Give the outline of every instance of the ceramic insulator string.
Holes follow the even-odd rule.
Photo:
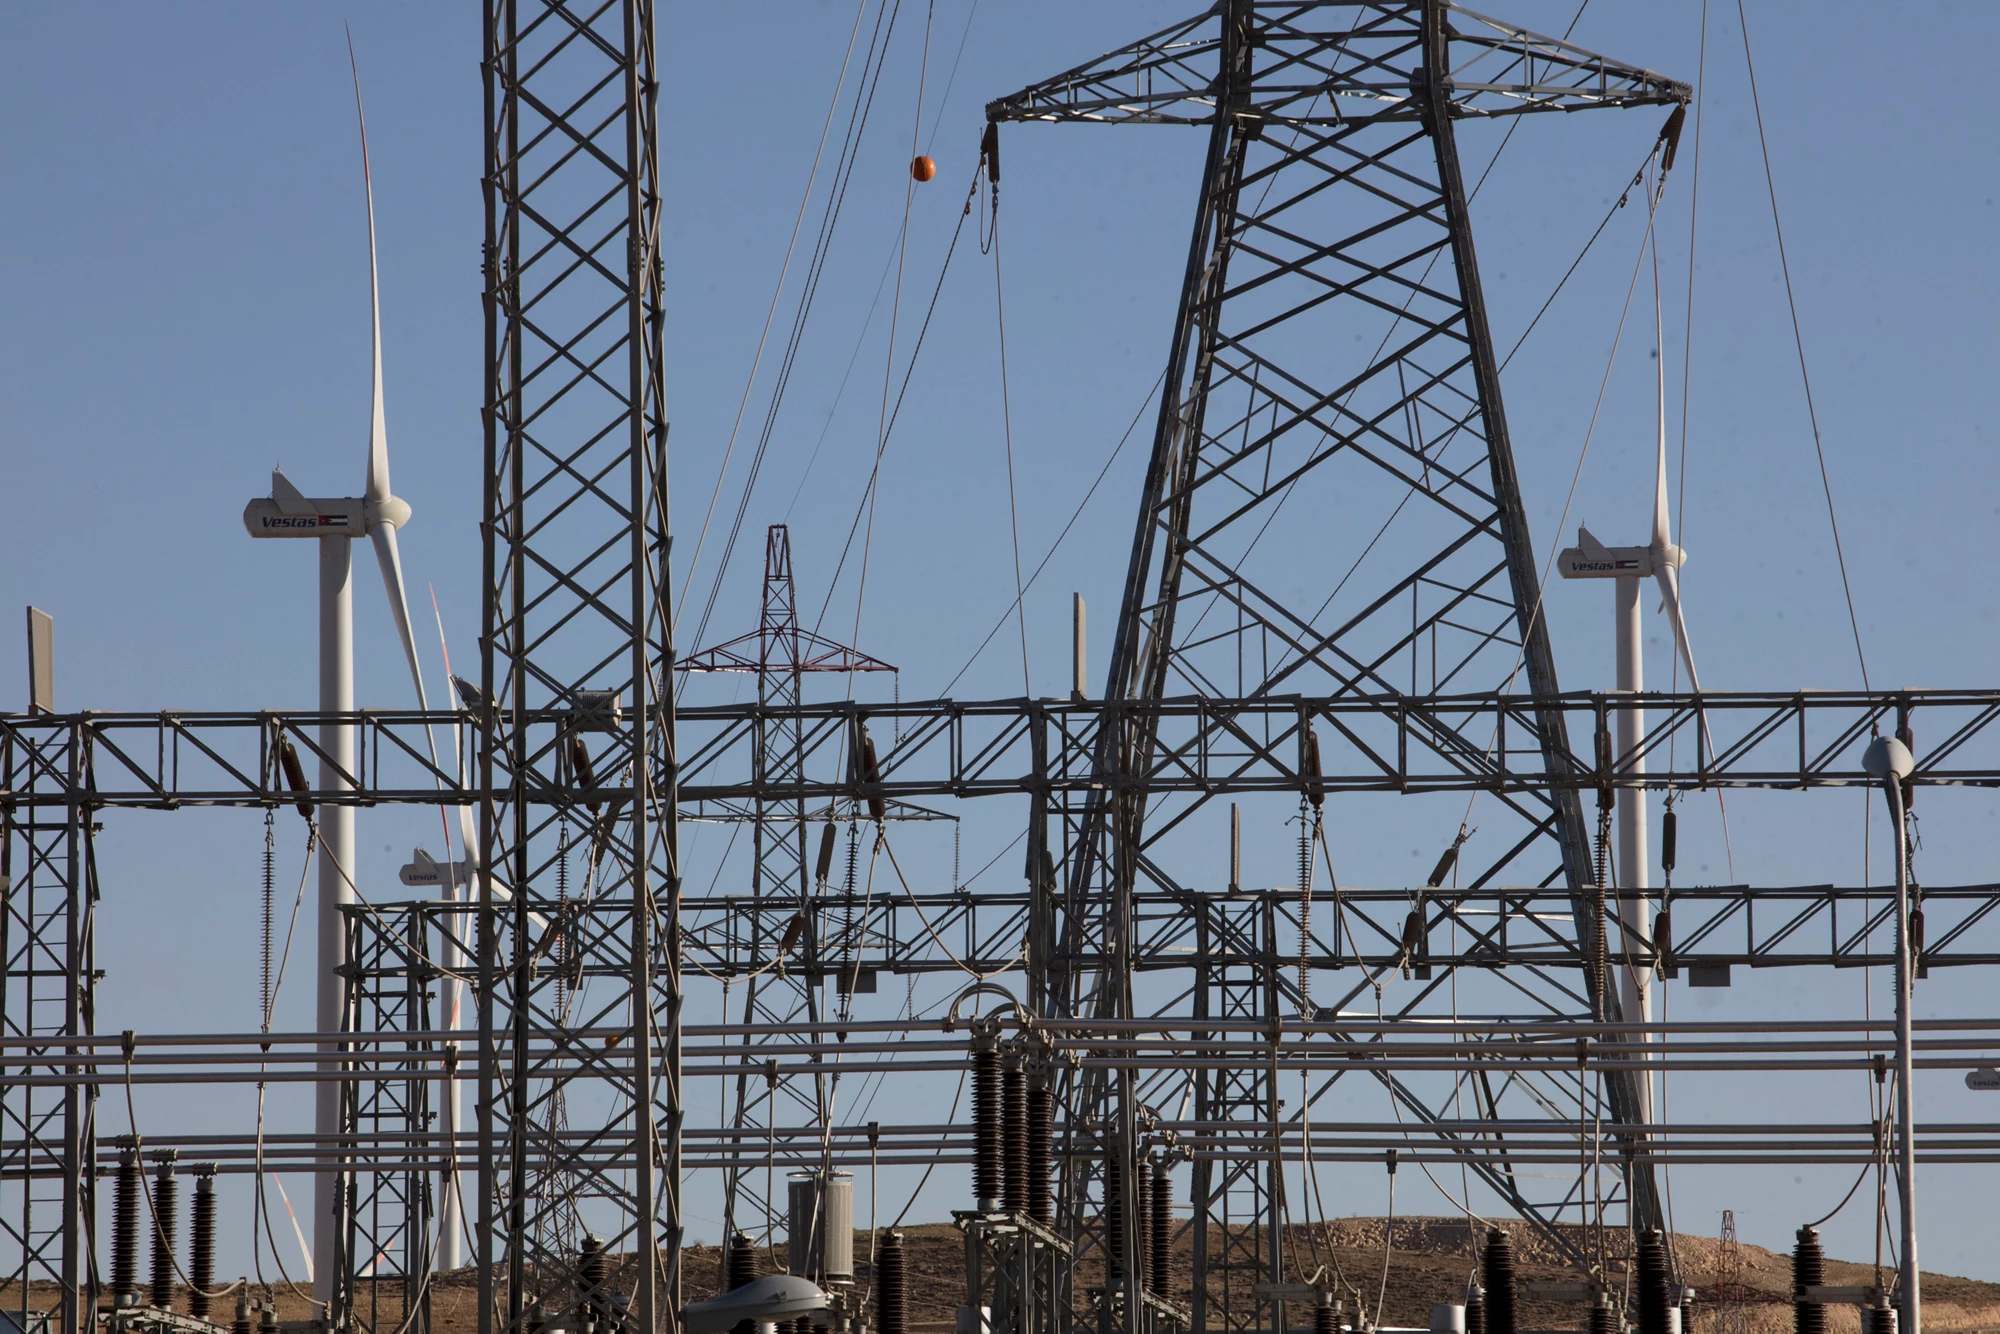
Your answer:
[[[111,1284],[114,1306],[137,1305],[137,1257],[142,1186],[140,1177],[141,1171],[136,1148],[127,1148],[121,1151],[114,1192],[111,1262]]]
[[[171,1161],[163,1161],[153,1187],[151,1200],[154,1219],[151,1282],[151,1305],[162,1310],[171,1310],[175,1273],[174,1248],[177,1219],[177,1183],[174,1177]]]
[[[1009,1214],[1024,1215],[1028,1212],[1030,1191],[1028,1166],[1029,1140],[1026,1086],[1027,1078],[1020,1053],[1015,1050],[1008,1053],[1002,1072],[1001,1110],[1003,1207]]]
[[[985,1044],[972,1052],[972,1090],[974,1141],[974,1181],[975,1209],[982,1213],[998,1212],[1002,1206],[1002,1150],[1000,1057],[997,1048]]]
[[[1505,1232],[1496,1228],[1489,1231],[1485,1250],[1483,1270],[1484,1280],[1485,1334],[1516,1334],[1515,1283],[1515,1258],[1511,1240]]]
[[[206,1164],[197,1171],[197,1181],[192,1212],[188,1274],[189,1288],[188,1314],[200,1319],[208,1319],[213,1298],[208,1290],[213,1286],[215,1247],[216,1202],[214,1190],[215,1169],[212,1164]]]
[[[903,1238],[901,1232],[889,1231],[882,1238],[876,1257],[876,1310],[877,1334],[909,1334],[909,1312],[906,1261]]]

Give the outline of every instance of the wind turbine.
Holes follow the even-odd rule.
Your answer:
[[[1645,710],[1635,702],[1643,687],[1643,640],[1640,605],[1644,580],[1650,576],[1657,584],[1692,691],[1700,690],[1680,599],[1677,574],[1686,554],[1670,540],[1663,357],[1658,359],[1656,482],[1650,543],[1643,546],[1607,547],[1580,524],[1577,546],[1560,552],[1557,565],[1563,578],[1615,580],[1616,691],[1636,697],[1633,704],[1616,710],[1615,754],[1626,757],[1619,767],[1622,774],[1644,775],[1646,759],[1637,751],[1645,730]],[[1650,904],[1639,892],[1649,887],[1647,792],[1636,786],[1616,790],[1617,844],[1616,880],[1619,890],[1619,914],[1629,936],[1652,939]],[[1634,964],[1620,969],[1620,992],[1625,1022],[1650,1023],[1651,967]],[[1651,1111],[1650,1079],[1644,1084],[1647,1116]]]
[[[411,508],[391,490],[385,416],[379,282],[371,171],[356,67],[354,74],[368,221],[372,330],[372,405],[363,496],[356,498],[307,498],[276,468],[271,475],[271,496],[249,501],[242,518],[251,537],[309,539],[319,542],[319,710],[324,715],[348,714],[354,710],[351,542],[360,535],[370,538],[421,709],[429,708],[409,617],[396,531],[411,519]],[[352,902],[357,871],[354,806],[324,803],[318,807],[320,847],[317,912],[317,1032],[330,1035],[341,1028],[340,968],[346,961],[341,905]],[[341,1175],[331,1163],[315,1173],[312,1270],[315,1299],[331,1299],[336,1276],[337,1209]],[[349,790],[355,759],[355,735],[352,726],[327,720],[321,723],[319,791],[330,794]],[[315,1134],[327,1138],[338,1133],[340,1087],[325,1079],[315,1085]],[[336,1053],[339,1044],[324,1041],[322,1051]]]

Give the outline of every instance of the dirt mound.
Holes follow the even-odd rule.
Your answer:
[[[1287,1278],[1305,1280],[1322,1271],[1332,1274],[1351,1311],[1358,1303],[1387,1325],[1425,1327],[1431,1304],[1461,1300],[1473,1268],[1473,1242],[1485,1232],[1456,1217],[1354,1218],[1286,1231]],[[1731,1310],[1716,1303],[1722,1243],[1712,1238],[1676,1233],[1671,1242],[1683,1280],[1698,1290],[1692,1334],[1792,1334],[1790,1257],[1747,1244],[1738,1247],[1746,1301]],[[904,1226],[913,1325],[919,1334],[948,1332],[965,1290],[963,1235],[950,1223]],[[1939,1274],[1925,1275],[1925,1326],[1955,1334],[2000,1334],[2000,1285]],[[469,1334],[476,1328],[477,1274],[468,1268],[433,1280],[433,1334]],[[1504,1224],[1515,1243],[1521,1280],[1575,1282],[1580,1276],[1553,1242],[1517,1220]],[[683,1301],[701,1300],[718,1292],[723,1258],[716,1246],[691,1246],[682,1253]],[[1523,1330],[1572,1330],[1585,1326],[1584,1309],[1571,1303],[1521,1302],[1518,1323]],[[387,1332],[401,1324],[400,1285],[385,1283],[364,1294],[360,1325]],[[1192,1290],[1192,1233],[1183,1230],[1171,1262],[1173,1297],[1186,1302]],[[1615,1233],[1602,1238],[1607,1272],[1622,1285],[1629,1265],[1629,1238]],[[1828,1260],[1825,1281],[1837,1285],[1869,1285],[1876,1280],[1872,1266]],[[1827,1310],[1829,1334],[1859,1334],[1859,1312],[1848,1306]],[[872,1282],[870,1237],[856,1234],[857,1291],[867,1292]],[[1089,1256],[1078,1266],[1078,1302],[1102,1282],[1101,1264]],[[303,1319],[308,1314],[303,1296],[280,1291],[279,1319]],[[759,1253],[760,1273],[782,1271],[786,1249],[781,1245]],[[1596,1255],[1600,1241],[1581,1229],[1565,1229],[1573,1244]],[[31,1309],[52,1307],[56,1294],[36,1283],[28,1296]],[[1252,1242],[1255,1236],[1224,1237],[1218,1228],[1209,1237],[1210,1255],[1222,1254],[1226,1241]],[[1211,1301],[1223,1301],[1222,1284],[1211,1277]],[[19,1301],[0,1282],[0,1302]],[[1247,1279],[1236,1276],[1237,1290],[1246,1290]]]

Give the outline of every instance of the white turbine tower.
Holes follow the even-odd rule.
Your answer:
[[[1645,731],[1645,710],[1635,702],[1643,687],[1642,586],[1648,575],[1657,583],[1692,690],[1700,691],[1679,594],[1677,572],[1686,556],[1670,539],[1666,449],[1663,357],[1659,369],[1655,496],[1651,540],[1646,546],[1607,547],[1580,525],[1577,546],[1560,552],[1558,567],[1563,578],[1614,579],[1616,613],[1616,690],[1636,697],[1634,704],[1616,710],[1615,754],[1621,757],[1620,774],[1644,775],[1645,759],[1636,751]],[[1652,936],[1650,905],[1638,892],[1648,888],[1648,794],[1640,787],[1623,787],[1616,792],[1617,840],[1615,880],[1619,890],[1619,915],[1628,933],[1647,940]],[[1651,967],[1637,965],[1620,969],[1620,994],[1626,1022],[1650,1022]],[[1651,1117],[1650,1079],[1645,1083],[1646,1114]]]
[[[368,220],[372,330],[372,404],[364,495],[359,498],[308,498],[274,468],[270,497],[250,501],[242,518],[254,538],[308,538],[319,542],[319,710],[324,714],[348,714],[354,710],[351,542],[363,533],[370,538],[421,709],[429,708],[409,618],[396,531],[410,520],[412,509],[391,490],[384,404],[380,301],[372,186],[357,70],[355,77]],[[357,870],[354,806],[325,803],[319,807],[318,944],[316,1028],[321,1034],[338,1031],[341,1021],[339,969],[346,960],[340,905],[353,901]],[[330,1165],[316,1173],[312,1212],[313,1282],[315,1298],[326,1302],[334,1291],[339,1173]],[[320,792],[347,791],[356,758],[353,727],[326,721],[321,726]],[[315,1085],[315,1134],[330,1137],[338,1132],[339,1085],[329,1079]],[[449,1210],[456,1193],[447,1189],[441,1213]]]

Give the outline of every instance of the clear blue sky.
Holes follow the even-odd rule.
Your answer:
[[[477,15],[471,6],[11,8],[0,20],[12,61],[0,98],[0,441],[6,496],[0,611],[33,602],[57,616],[60,708],[306,707],[314,700],[314,560],[295,546],[250,546],[237,517],[275,462],[312,495],[360,487],[367,412],[366,250],[343,18],[352,23],[373,134],[394,479],[416,513],[402,546],[416,600],[434,583],[454,650],[470,657],[478,619],[481,159]],[[1976,3],[1754,3],[1750,14],[1777,189],[1862,632],[1876,685],[1990,683],[1998,641],[1988,548],[2000,502],[1992,447],[1995,154],[1981,62],[2000,38],[2000,10]],[[1689,618],[1708,687],[1736,689],[1859,684],[1799,384],[1734,5],[1712,6],[1685,522]],[[1008,130],[1003,210],[1013,431],[1024,554],[1039,560],[1143,400],[1162,363],[1202,148],[1198,131],[1029,127]],[[827,3],[662,8],[661,30],[675,522],[687,553],[713,489],[855,11]],[[938,694],[1012,597],[990,261],[962,245],[886,462],[860,646],[901,666],[904,697]],[[891,286],[867,326],[900,218],[925,12],[907,4],[812,326],[708,641],[751,627],[762,525],[791,521],[805,604],[816,609],[854,511],[880,410]],[[112,816],[103,839],[101,1030],[191,1031],[254,1027],[258,823],[253,816]],[[907,351],[971,171],[984,101],[1164,24],[1182,5],[995,3],[940,0],[920,134],[941,166],[913,209],[898,348]],[[1540,118],[1524,127],[1476,211],[1497,334],[1509,343],[1581,245],[1658,126],[1654,113]],[[1552,544],[1640,234],[1639,209],[1624,212],[1507,376],[1508,401],[1537,551]],[[1105,654],[1143,452],[1143,426],[1028,602],[1035,692],[1066,688],[1068,593],[1091,599],[1094,662]],[[1768,883],[1851,882],[1860,875],[1860,798],[1775,796],[1731,807],[1738,877]],[[1650,337],[1628,337],[1570,516],[1612,542],[1644,536],[1649,492]],[[1677,1173],[1677,1223],[1707,1233],[1731,1206],[1747,1238],[1775,1247],[1840,1197],[1842,1174]],[[1596,2],[1575,29],[1585,46],[1692,81],[1701,7]],[[2000,1279],[1986,1224],[1995,1169],[1924,1172],[1927,1267]],[[1924,872],[1936,884],[1992,879],[1993,801],[1964,793],[1926,802]],[[1786,973],[1675,1000],[1703,1016],[1856,1011],[1863,979]],[[1551,589],[1549,613],[1565,685],[1610,684],[1609,594],[1575,586]],[[1802,1115],[1807,1100],[1866,1116],[1859,1080],[1788,1089],[1746,1084],[1676,1094],[1685,1115]],[[356,605],[360,701],[401,707],[409,693],[376,581],[363,570]],[[1397,885],[1436,850],[1438,821],[1413,818],[1346,847],[1348,882]],[[1665,205],[1669,379],[1680,377],[1691,141]],[[430,826],[419,813],[369,812],[362,822],[363,874],[384,887]],[[248,1118],[248,1096],[231,1091],[142,1100],[142,1129]],[[1003,634],[951,690],[960,699],[1020,693],[1019,647]],[[1020,812],[997,806],[966,815],[963,858],[976,867],[1016,833]],[[1990,1012],[1992,984],[1944,977],[1923,984],[1925,1013]],[[1922,1089],[1924,1117],[1989,1120],[2000,1107],[1938,1080]],[[718,512],[732,510],[771,379],[766,358]],[[1573,0],[1491,0],[1509,19],[1560,33]],[[1345,1211],[1381,1211],[1380,1173],[1333,1174]],[[712,830],[690,835],[690,872],[740,877]],[[1285,880],[1277,815],[1250,853],[1256,880]],[[1857,1207],[1828,1228],[1836,1254],[1863,1256],[1870,1226]],[[25,702],[24,653],[0,645],[0,700]],[[940,1172],[912,1216],[943,1217],[965,1190]],[[851,571],[827,620],[845,638],[855,622]],[[714,1240],[712,1193],[691,1191],[694,1235]],[[936,835],[915,860],[946,876],[949,839]],[[1648,667],[1663,682],[1669,648],[1654,617]],[[718,539],[710,535],[691,604],[705,597]],[[1399,1210],[1445,1212],[1406,1181]],[[309,1011],[303,986],[285,999],[297,1027]],[[884,1182],[885,1212],[914,1184]]]

